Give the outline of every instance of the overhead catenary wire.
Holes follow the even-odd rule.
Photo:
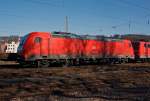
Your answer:
[[[63,7],[63,3],[62,5],[58,5],[57,3],[57,5],[52,3],[39,0],[22,0],[24,1],[36,4],[40,4],[49,6],[54,7]]]
[[[150,12],[150,8],[148,8],[144,6],[134,3],[130,1],[124,0],[117,0],[125,4],[139,8],[143,9],[149,12]]]
[[[57,4],[56,5],[48,1],[33,0],[22,0],[24,1],[37,4],[45,5],[53,7],[63,7]],[[123,23],[110,26],[116,28],[117,28],[124,25],[129,25],[129,20],[131,19],[123,19],[120,17],[115,17],[107,15],[108,16],[102,15],[105,17],[109,18],[110,19],[122,21],[123,20],[127,22]],[[5,14],[9,16],[13,16],[16,17],[14,16],[18,17],[23,18],[24,16],[14,14],[13,12],[13,14],[7,13]],[[141,6],[136,6],[142,9],[146,9],[145,10],[147,9],[147,12],[149,8],[144,7],[144,8]],[[138,21],[132,21],[132,23],[138,23]],[[148,17],[150,14],[148,14],[145,16],[143,17]],[[146,23],[149,24],[149,18]],[[127,1],[129,3],[127,0],[123,0],[123,1]],[[132,3],[129,5],[133,4],[135,3]],[[120,1],[122,0],[118,0]]]
[[[23,0],[25,1],[38,4],[46,5],[51,6],[60,7],[60,6],[52,4],[49,2],[44,2],[46,1],[42,2],[44,1],[34,0]],[[110,16],[108,15],[106,16],[102,15],[106,18],[107,18],[115,20],[127,20],[125,19],[121,19],[123,18]],[[120,25],[120,24],[119,23],[119,25]],[[113,26],[112,25],[112,27],[113,27]]]
[[[120,1],[122,3],[132,6],[142,9],[143,9],[149,12],[150,10],[150,8],[145,7],[138,4],[134,3],[130,1],[124,0],[117,0]],[[115,25],[112,26],[113,30],[114,29],[122,25],[127,24],[128,24],[129,28],[129,33],[131,29],[131,18],[129,22],[127,20],[127,23]],[[150,12],[149,14],[147,14],[141,17],[145,17],[145,18],[149,16],[150,16]],[[132,21],[132,23],[134,23],[138,24],[140,22],[138,21]],[[146,22],[146,24],[149,24],[149,18]]]

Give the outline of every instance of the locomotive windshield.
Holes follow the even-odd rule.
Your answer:
[[[29,35],[25,35],[25,36],[21,38],[20,45],[22,46],[25,42],[28,36]]]
[[[28,36],[28,34],[26,35],[25,36],[21,38],[20,43],[18,49],[18,51],[21,51],[22,50],[22,46],[23,46]]]

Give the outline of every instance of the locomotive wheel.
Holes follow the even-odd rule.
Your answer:
[[[63,67],[67,67],[70,66],[70,61],[67,59],[66,59],[63,64]]]
[[[35,67],[41,67],[39,68],[45,67],[49,67],[49,62],[46,60],[39,60],[41,61],[37,61],[37,66]]]
[[[81,60],[77,59],[76,58],[75,65],[79,66],[80,65],[80,61]]]

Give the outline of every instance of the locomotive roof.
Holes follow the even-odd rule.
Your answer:
[[[81,35],[82,39],[89,39],[100,40],[104,40],[104,36],[102,36],[94,35],[96,36],[92,35]]]
[[[72,33],[62,32],[52,32],[52,36],[64,37],[69,38],[82,38],[80,36]]]
[[[110,41],[121,41],[125,39],[118,38],[108,37],[96,35],[82,35],[80,36],[84,39],[92,39],[97,40]]]
[[[74,38],[87,39],[99,40],[108,41],[121,41],[125,39],[111,37],[107,37],[98,35],[79,35],[71,33],[63,32],[52,32],[52,34],[51,32],[52,36],[63,37],[70,38]]]
[[[106,36],[105,41],[120,41],[125,40],[120,38],[107,37]]]

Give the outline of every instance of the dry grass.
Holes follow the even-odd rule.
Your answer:
[[[109,65],[89,66],[71,67],[66,68],[62,67],[40,68],[39,69],[35,68],[23,68],[15,67],[11,68],[11,66],[0,67],[0,91],[1,97],[8,97],[27,96],[37,94],[47,94],[51,95],[51,94],[60,96],[81,97],[95,97],[103,99],[110,101],[113,100],[129,101],[133,101],[139,99],[145,99],[142,101],[148,101],[148,100],[150,96],[150,68],[149,63],[141,64],[142,63],[137,63],[135,64],[129,64]]]

